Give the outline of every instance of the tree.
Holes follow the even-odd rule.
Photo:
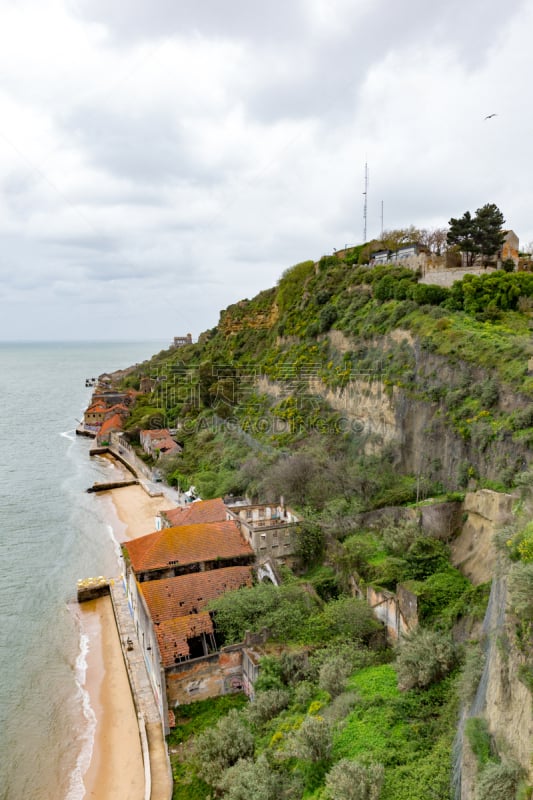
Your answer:
[[[501,249],[505,236],[502,227],[505,221],[502,213],[495,204],[489,203],[476,210],[474,218],[468,210],[460,219],[451,218],[449,222],[449,229],[447,235],[447,243],[449,247],[458,247],[463,255],[466,266],[471,266],[475,261],[476,257],[480,255],[485,266]]]
[[[449,222],[449,228],[447,236],[447,244],[452,247],[455,246],[459,247],[467,266],[472,265],[479,250],[475,235],[475,223],[469,211],[466,211],[462,217],[458,219],[452,217]]]
[[[425,246],[433,253],[439,256],[446,250],[447,238],[447,230],[444,228],[436,228],[434,229],[422,229],[420,232],[420,244]]]
[[[502,227],[505,221],[502,213],[495,204],[486,204],[477,210],[474,218],[475,226],[474,236],[478,250],[481,255],[484,265],[501,250],[505,236]]]

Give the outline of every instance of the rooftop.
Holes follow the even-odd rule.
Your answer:
[[[171,526],[178,526],[202,523],[221,522],[227,520],[227,513],[225,505],[221,498],[214,498],[216,499],[195,502],[184,507],[178,507],[161,512],[161,515],[169,522]]]
[[[252,569],[248,566],[242,567],[230,567],[185,575],[172,578],[150,581],[138,585],[145,599],[154,623],[158,623],[180,616],[199,613],[213,599],[226,592],[252,585]]]
[[[122,429],[123,425],[122,417],[118,414],[114,414],[113,416],[105,420],[102,425],[100,429],[100,436],[105,433],[109,431]]]
[[[171,619],[155,625],[156,632],[163,666],[168,667],[174,665],[178,660],[188,658],[190,654],[188,640],[199,636],[203,633],[213,634],[213,624],[207,611]]]
[[[130,541],[124,546],[135,572],[158,570],[177,565],[188,565],[210,561],[247,556],[253,556],[253,551],[249,544],[244,541],[237,525],[233,520],[213,523],[184,525],[167,528]]]

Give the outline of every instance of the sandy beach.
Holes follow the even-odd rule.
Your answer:
[[[144,800],[144,772],[137,720],[110,598],[106,597],[80,605],[82,627],[90,641],[87,670],[87,688],[97,720],[92,758],[84,779],[87,800]],[[174,504],[164,497],[150,497],[141,486],[129,486],[103,493],[96,500],[109,505],[107,515],[115,537],[120,543],[155,531],[155,516],[159,511],[170,508]]]
[[[161,511],[173,507],[173,503],[164,497],[150,497],[141,486],[135,485],[109,491],[105,494],[111,498],[120,520],[126,526],[125,531],[121,535],[120,541],[125,541],[149,534],[156,530],[155,517]]]
[[[84,780],[86,791],[85,797],[94,800],[144,800],[144,771],[137,720],[110,598],[103,598],[80,605],[83,629],[90,637],[87,672],[87,686],[97,721],[92,759]]]

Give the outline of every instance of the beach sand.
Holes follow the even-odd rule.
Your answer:
[[[119,518],[126,527],[121,541],[125,541],[149,534],[156,530],[155,519],[158,512],[172,508],[175,504],[163,496],[159,497],[150,497],[141,486],[132,485],[104,493],[110,496]]]
[[[137,720],[110,598],[103,597],[80,605],[80,612],[83,630],[89,635],[90,647],[87,659],[87,686],[97,721],[91,763],[83,779],[86,790],[85,798],[99,800],[144,800],[144,771]]]
[[[105,597],[98,600],[81,604],[80,608],[83,631],[88,634],[90,643],[87,671],[87,688],[97,720],[92,759],[84,778],[87,800],[144,800],[144,771],[136,716],[110,598]],[[150,497],[141,486],[134,485],[105,492],[98,496],[98,501],[108,505],[106,513],[117,541],[124,542],[155,531],[155,516],[160,511],[173,507],[173,503],[164,497]]]

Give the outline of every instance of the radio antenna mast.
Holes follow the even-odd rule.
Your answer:
[[[365,161],[365,167],[364,190],[363,194],[364,198],[364,210],[363,215],[364,225],[363,242],[366,243],[367,239],[367,211],[368,189],[368,165]]]

